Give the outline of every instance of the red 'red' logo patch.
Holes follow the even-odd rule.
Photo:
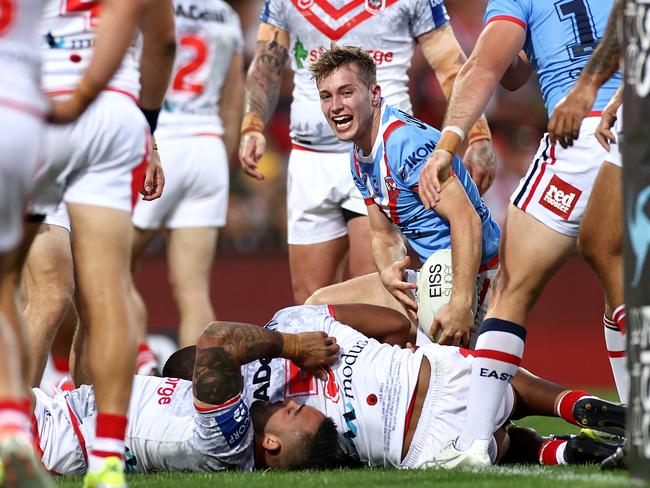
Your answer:
[[[543,194],[539,201],[540,204],[552,212],[561,217],[566,221],[569,217],[577,202],[581,195],[582,191],[558,177],[556,174],[551,179]]]

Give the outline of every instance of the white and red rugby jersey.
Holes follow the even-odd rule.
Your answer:
[[[253,465],[253,428],[248,409],[239,395],[223,405],[200,411],[194,405],[192,383],[181,379],[144,376],[135,376],[130,399],[125,444],[127,449],[126,464],[130,471],[145,472],[165,470],[182,471],[216,471],[226,469],[252,470]],[[61,474],[82,474],[87,464],[87,457],[94,444],[97,410],[93,387],[85,385],[70,392],[60,392],[51,399],[38,389],[34,390],[37,400],[35,413],[43,462],[48,469]]]
[[[157,133],[159,137],[169,133],[170,136],[203,133],[223,134],[223,126],[218,111],[221,92],[234,54],[243,52],[243,36],[239,16],[224,0],[174,0],[177,42],[177,50],[173,74],[160,115]]]
[[[4,0],[0,5],[0,64],[2,68],[0,72],[0,102],[38,114],[44,113],[46,105],[45,99],[41,93],[40,84],[41,54],[39,50],[39,34],[38,29],[43,11],[43,0]]]
[[[43,87],[46,92],[51,94],[73,90],[89,64],[93,54],[95,38],[95,28],[100,20],[100,2],[96,0],[46,0],[41,32],[42,38],[41,44],[43,59]],[[109,89],[126,92],[134,98],[139,99],[140,87],[139,60],[136,50],[136,35],[116,73],[108,84]]]
[[[265,328],[290,333],[321,331],[335,337],[341,349],[338,361],[328,369],[329,376],[326,382],[304,372],[290,361],[281,358],[255,361],[242,366],[248,405],[257,400],[274,402],[292,398],[301,403],[312,406],[334,420],[337,426],[341,449],[372,466],[385,466],[400,467],[403,442],[408,410],[418,378],[422,353],[380,343],[337,321],[331,314],[328,305],[312,306],[303,305],[286,308],[277,312]]]
[[[326,151],[349,151],[349,144],[338,142],[321,112],[317,87],[307,68],[333,41],[342,46],[351,45],[361,47],[370,53],[377,66],[377,79],[382,88],[382,94],[388,104],[410,113],[411,107],[408,91],[408,72],[415,47],[415,38],[450,22],[442,0],[265,0],[261,21],[283,29],[290,34],[290,51],[291,65],[295,73],[291,118],[291,135],[294,144],[310,149]]]

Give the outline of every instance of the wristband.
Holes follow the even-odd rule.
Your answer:
[[[144,115],[149,125],[151,133],[153,134],[157,127],[157,124],[160,111],[160,108],[156,109],[147,109],[140,107],[142,112]]]
[[[283,342],[281,354],[282,357],[293,360],[299,360],[302,356],[302,341],[301,337],[297,334],[281,333],[282,338]]]
[[[465,138],[466,134],[465,133],[460,127],[451,125],[443,128],[442,131],[443,135],[446,132],[450,132],[454,133],[460,137],[461,141],[462,142]]]
[[[243,135],[249,132],[263,132],[265,125],[263,118],[259,113],[255,112],[248,112],[243,118],[240,131],[240,135]]]
[[[435,150],[443,150],[453,155],[456,153],[458,148],[462,144],[462,139],[456,131],[452,130],[446,130],[447,128],[443,131],[440,139],[436,145]]]

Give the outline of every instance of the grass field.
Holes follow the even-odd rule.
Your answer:
[[[229,487],[258,488],[289,487],[314,488],[323,487],[342,488],[346,487],[359,488],[437,487],[478,488],[498,486],[504,488],[569,487],[573,488],[622,487],[632,485],[624,472],[601,472],[598,466],[564,467],[521,466],[495,467],[482,472],[460,471],[451,472],[439,471],[404,471],[381,469],[346,470],[323,472],[295,472],[291,473],[265,472],[244,473],[228,472],[209,474],[183,473],[164,473],[148,475],[133,475],[128,478],[130,488],[149,487],[175,488],[194,487],[198,488]],[[570,427],[562,419],[529,418],[519,424],[536,428],[541,434],[560,433],[575,433],[577,429]],[[81,478],[57,479],[57,487],[81,487]]]

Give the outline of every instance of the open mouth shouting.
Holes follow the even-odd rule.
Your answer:
[[[353,117],[350,115],[341,115],[332,117],[332,121],[334,122],[335,126],[338,131],[344,131],[348,129],[352,126]]]

